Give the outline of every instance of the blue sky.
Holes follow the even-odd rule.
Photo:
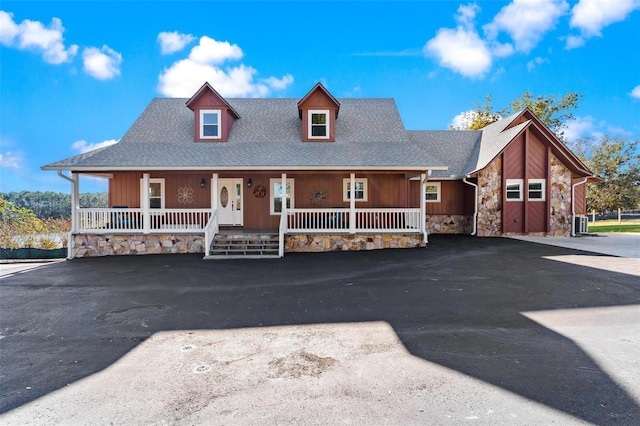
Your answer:
[[[4,1],[0,4],[0,192],[31,190],[70,192],[70,185],[53,172],[41,172],[40,166],[107,144],[117,142],[153,97],[189,97],[207,80],[225,97],[302,97],[320,80],[335,97],[394,97],[407,129],[446,129],[460,113],[474,108],[490,92],[498,110],[526,91],[538,95],[563,94],[571,90],[585,95],[566,134],[567,139],[602,134],[636,138],[640,133],[640,20],[640,0],[528,0],[461,2],[457,1],[257,2],[192,2]],[[103,180],[82,179],[81,192],[105,191],[107,187]]]

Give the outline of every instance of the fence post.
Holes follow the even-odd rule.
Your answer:
[[[621,210],[622,209],[618,208],[618,223],[620,226],[621,222]]]

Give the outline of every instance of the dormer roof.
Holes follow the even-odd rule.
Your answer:
[[[304,107],[315,94],[319,92],[326,98],[333,107],[330,109],[335,109],[335,118],[337,118],[341,103],[319,82],[297,103],[298,107],[299,117],[302,118],[303,111]]]
[[[197,92],[190,98],[186,102],[186,106],[193,111],[200,102],[200,101],[206,94],[210,94],[217,99],[220,105],[226,106],[236,119],[240,118],[239,114],[236,111],[211,85],[206,81]]]

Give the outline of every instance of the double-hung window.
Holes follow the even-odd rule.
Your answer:
[[[523,201],[523,179],[506,179],[506,201]]]
[[[441,200],[441,182],[427,182],[425,186],[425,194],[426,202],[431,203],[439,203]]]
[[[528,179],[528,199],[531,201],[545,201],[545,179]]]
[[[308,110],[308,139],[330,139],[330,121],[329,110]]]
[[[294,208],[294,179],[287,179],[286,184],[286,190],[283,192],[282,183],[282,179],[272,178],[270,180],[270,213],[274,215],[282,213],[283,200],[283,196],[286,201],[286,209]]]
[[[366,202],[368,199],[368,178],[355,178],[354,194],[354,198],[356,202]],[[343,201],[348,203],[351,199],[351,182],[350,178],[343,178]]]
[[[221,110],[200,110],[200,139],[221,139]]]

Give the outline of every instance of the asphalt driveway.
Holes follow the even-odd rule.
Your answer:
[[[633,424],[640,416],[640,282],[636,274],[589,265],[613,263],[618,258],[564,248],[508,239],[486,239],[458,236],[432,236],[428,249],[291,255],[275,260],[203,261],[199,255],[116,257],[60,262],[0,277],[0,424],[456,424],[470,420],[477,424]]]

